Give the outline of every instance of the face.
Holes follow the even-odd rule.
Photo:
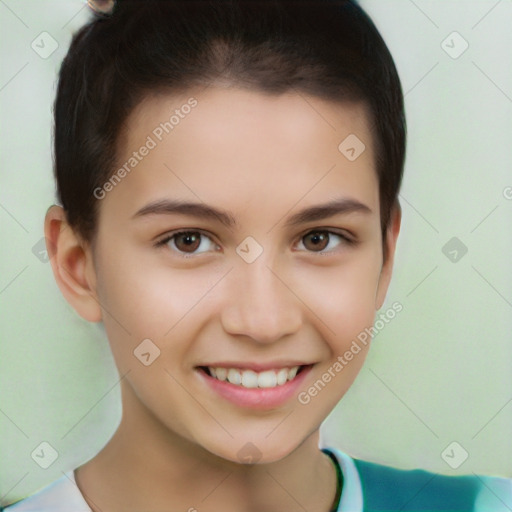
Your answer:
[[[378,186],[372,142],[363,106],[352,104],[337,104],[293,93],[279,96],[212,86],[201,92],[179,96],[148,97],[131,115],[121,145],[118,165],[126,170],[102,189],[97,237],[93,248],[95,287],[109,341],[131,403],[148,411],[169,432],[213,454],[237,462],[248,455],[267,463],[284,457],[312,435],[351,385],[364,361],[369,346],[362,345],[349,361],[345,355],[361,332],[373,325],[376,310],[382,305],[390,274],[382,260]],[[355,154],[340,144],[353,133],[366,147],[355,146]]]

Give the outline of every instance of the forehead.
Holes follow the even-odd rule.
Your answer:
[[[170,197],[205,202],[235,211],[253,213],[252,206],[273,216],[289,210],[297,203],[307,204],[345,196],[357,199],[378,211],[378,184],[374,161],[374,151],[367,110],[362,103],[336,103],[294,92],[279,95],[271,95],[243,89],[211,86],[204,89],[177,94],[154,94],[145,98],[132,112],[125,125],[125,130],[118,143],[117,168],[124,168],[123,178],[113,186],[102,203],[101,210],[107,210],[115,204],[117,215],[129,216],[149,202]]]

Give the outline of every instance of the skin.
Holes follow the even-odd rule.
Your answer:
[[[119,166],[140,147],[156,127],[193,95],[199,104],[101,201],[96,239],[89,245],[68,226],[63,209],[57,206],[50,207],[44,224],[55,278],[66,299],[83,318],[91,322],[103,321],[118,369],[122,376],[123,417],[116,434],[98,455],[75,471],[78,486],[93,510],[112,511],[168,510],[179,510],[257,512],[300,511],[327,512],[333,504],[336,488],[335,468],[319,447],[319,426],[352,384],[364,361],[368,348],[364,348],[305,406],[294,396],[281,406],[262,411],[236,406],[211,391],[198,376],[197,365],[221,361],[265,362],[289,359],[315,364],[299,391],[307,390],[348,349],[358,333],[373,325],[376,312],[382,306],[390,281],[401,216],[399,207],[394,209],[387,234],[388,258],[383,263],[378,190],[371,133],[363,104],[340,104],[294,93],[277,96],[214,85],[202,91],[188,91],[186,95],[149,96],[130,114],[125,135],[120,138]],[[132,216],[146,204],[163,198],[201,202],[229,211],[239,224],[231,230],[217,221],[176,214]],[[287,228],[285,219],[304,208],[342,197],[352,198],[368,206],[371,211],[345,213]],[[171,231],[200,229],[204,234],[200,248],[187,249],[182,237],[158,248],[153,245]],[[366,150],[351,163],[337,147],[352,132],[366,144]],[[162,351],[150,366],[144,366],[132,352],[147,337]],[[263,253],[252,263],[247,263],[234,250],[249,235],[263,247]],[[260,457],[255,463],[242,463],[237,452],[250,441]],[[335,232],[322,244],[304,236],[323,229]],[[357,239],[356,245],[349,245],[338,233]]]

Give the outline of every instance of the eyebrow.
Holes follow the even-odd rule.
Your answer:
[[[230,212],[220,209],[215,208],[204,203],[190,202],[178,200],[161,199],[148,204],[137,211],[131,218],[138,218],[153,215],[163,215],[180,214],[187,215],[207,220],[214,220],[219,222],[230,229],[238,227],[238,223],[235,218]],[[341,214],[357,213],[369,214],[373,213],[371,208],[357,200],[349,198],[340,198],[321,205],[317,205],[306,208],[291,216],[285,223],[285,227],[292,227],[309,222],[322,220],[328,218]]]

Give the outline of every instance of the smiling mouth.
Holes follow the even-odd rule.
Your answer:
[[[216,380],[227,382],[233,385],[250,389],[259,388],[274,388],[285,385],[286,383],[295,379],[304,370],[313,366],[312,364],[289,367],[272,369],[259,372],[244,369],[234,368],[200,366],[197,368]]]

